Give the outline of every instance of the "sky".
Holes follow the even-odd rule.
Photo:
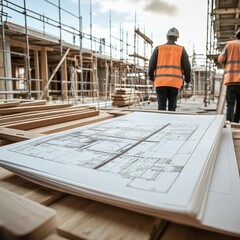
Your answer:
[[[80,30],[79,20],[78,16],[81,15],[82,19],[82,23],[81,27],[87,39],[90,34],[98,39],[104,38],[106,42],[110,43],[118,50],[123,49],[123,51],[130,54],[134,52],[139,52],[139,55],[147,54],[158,45],[166,42],[166,33],[171,27],[175,27],[179,30],[180,36],[177,43],[185,47],[189,55],[192,55],[194,50],[198,54],[205,54],[206,50],[207,18],[207,1],[201,0],[36,0],[25,0],[27,9],[31,9],[34,13],[27,12],[36,17],[36,21],[31,18],[27,18],[27,25],[33,28],[43,30],[47,33],[59,36],[59,29],[51,27],[39,20],[37,14],[45,16],[44,21],[51,22],[49,19],[53,19],[59,21],[59,5],[66,11],[61,11],[61,22],[76,29]],[[5,8],[9,15],[8,20],[12,21],[24,26],[25,22],[23,15]],[[134,29],[137,28],[154,42],[152,47],[147,44],[145,46],[143,41],[139,36],[134,39]],[[79,38],[67,33],[62,33],[62,38],[65,38],[67,42],[78,44]],[[87,48],[97,49],[101,48],[93,42],[90,47],[90,42],[83,42]],[[10,0],[15,4],[23,6],[24,0]],[[75,18],[71,14],[76,16]]]

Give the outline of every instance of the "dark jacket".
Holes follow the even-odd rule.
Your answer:
[[[183,49],[181,59],[181,67],[183,71],[183,74],[185,77],[184,81],[187,83],[189,83],[191,80],[191,66],[189,60],[188,55],[184,47]],[[154,77],[157,64],[158,56],[158,47],[156,47],[151,57],[149,64],[149,69],[148,73],[149,77],[150,80],[154,81]],[[168,40],[169,41],[165,44],[173,45],[172,44],[176,45],[176,43],[174,41]]]

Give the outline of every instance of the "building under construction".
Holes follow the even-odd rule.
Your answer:
[[[59,5],[55,5],[48,1],[44,2],[59,11],[59,17],[63,13],[67,14],[74,18],[75,22],[79,22],[79,29],[68,26],[58,20],[53,19],[35,12],[30,9],[26,9],[26,4],[18,5],[11,1],[1,1],[1,66],[0,95],[2,99],[12,99],[16,98],[31,99],[45,99],[56,98],[65,99],[74,98],[81,101],[90,97],[93,101],[110,99],[114,89],[124,87],[137,89],[144,95],[148,92],[147,74],[148,58],[147,53],[151,52],[153,41],[137,28],[135,28],[134,36],[135,42],[131,44],[124,40],[123,32],[118,40],[119,46],[117,50],[113,42],[107,42],[104,38],[98,39],[91,34],[82,33],[81,24],[82,18],[72,14],[61,8],[59,0]],[[60,29],[59,37],[53,36],[43,31],[35,30],[28,26],[27,19],[33,19],[44,25],[49,25],[56,30]],[[24,18],[25,22],[24,26],[17,25],[7,20],[11,17],[8,12],[10,10]],[[62,39],[64,34],[70,35],[73,40],[72,44]],[[143,56],[138,51],[138,44],[140,40],[144,47]],[[88,49],[82,45],[88,40]],[[115,51],[118,51],[118,58],[115,57]]]
[[[136,19],[131,39],[120,26],[119,37],[113,36],[111,26],[111,16],[109,16],[109,39],[95,37],[92,30],[92,15],[91,0],[85,2],[90,2],[90,33],[83,32],[80,0],[73,0],[78,7],[76,15],[64,8],[60,0],[48,0],[28,1],[29,5],[40,3],[58,14],[57,20],[26,7],[26,0],[1,0],[0,57],[0,239],[57,240],[177,240],[187,239],[202,240],[224,239],[229,240],[240,240],[240,123],[225,121],[225,90],[223,82],[223,70],[216,59],[228,40],[233,39],[236,31],[240,26],[240,0],[207,0],[206,52],[202,54],[189,53],[192,70],[192,82],[187,92],[180,90],[177,111],[158,111],[156,97],[152,83],[147,78],[149,59],[153,49],[153,42],[146,32],[139,28]],[[78,28],[66,25],[63,15],[78,24]],[[158,1],[145,1],[154,3]]]
[[[128,88],[138,92],[141,99],[146,99],[152,92],[152,84],[147,79],[148,63],[154,42],[140,30],[135,22],[134,35],[134,42],[128,42],[128,37],[124,35],[123,29],[120,29],[120,38],[111,37],[111,16],[109,30],[110,42],[106,42],[105,38],[97,38],[93,36],[91,29],[92,24],[90,18],[90,34],[83,33],[80,0],[78,4],[79,10],[77,16],[61,7],[61,0],[57,5],[46,0],[42,1],[48,7],[54,8],[58,12],[59,18],[55,19],[27,8],[25,0],[18,4],[11,0],[1,0],[1,39],[0,44],[1,48],[0,85],[0,99],[58,99],[67,100],[72,99],[83,102],[91,97],[91,101],[110,100],[115,89]],[[192,80],[191,91],[193,95],[202,96],[206,104],[209,100],[219,95],[222,77],[219,73],[216,58],[226,42],[232,38],[236,30],[240,27],[239,20],[239,0],[212,0],[208,2],[207,24],[207,41],[206,54],[198,55],[190,54],[192,66]],[[79,23],[77,29],[64,23],[61,17],[64,14],[72,18]],[[27,25],[29,21],[34,21],[43,26],[42,32]],[[11,22],[11,14],[16,15],[19,19],[23,19],[23,26]],[[59,31],[59,36],[53,36],[45,30],[49,28]],[[72,44],[63,39],[63,35],[68,35],[72,40]],[[118,42],[118,47],[113,41]],[[90,5],[90,17],[92,11]]]

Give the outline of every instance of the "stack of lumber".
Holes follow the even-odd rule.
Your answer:
[[[184,239],[207,240],[217,239],[236,240],[240,238],[222,234],[164,221],[160,219],[131,211],[122,209],[98,202],[71,195],[36,184],[18,176],[7,170],[0,167],[0,239],[25,239],[62,240],[73,239],[90,240],[121,239],[128,240],[132,239],[145,240],[175,240]],[[0,134],[2,139],[5,131],[5,139],[9,138],[13,141],[20,141],[48,133],[56,132],[91,123],[112,117],[106,114],[102,116],[100,112],[99,115],[75,120],[67,122],[61,122],[31,129],[26,131],[7,127],[1,127]],[[37,119],[60,116],[63,110],[70,110],[64,114],[69,114],[71,109],[86,111],[95,111],[94,108],[66,106],[59,108],[55,104],[55,108],[42,110],[21,111],[16,113],[12,112],[1,114],[0,119],[0,124],[4,124],[4,118],[6,124],[13,124],[19,121],[26,121],[30,122],[37,118]],[[235,149],[240,147],[240,140],[239,128],[233,133]],[[8,104],[0,107],[1,110],[10,108]],[[21,105],[15,106],[11,105],[12,109]]]
[[[84,239],[88,240],[93,239],[137,239],[141,240],[156,239],[166,224],[166,222],[152,217],[111,206],[90,200],[70,195],[45,187],[36,184],[18,176],[3,168],[0,168],[0,209],[5,210],[0,212],[0,239],[31,239],[35,240],[42,239],[48,240],[53,239]],[[0,104],[0,138],[5,142],[10,143],[29,139],[50,133],[58,132],[96,122],[114,117],[115,115],[99,112],[93,107],[85,106],[57,105],[36,104],[32,103],[28,106],[17,103],[7,103],[5,104]]]
[[[30,102],[22,103],[18,102],[6,103],[0,103],[0,146],[15,142],[33,138],[45,134],[53,133],[74,128],[99,121],[114,117],[110,114],[104,113],[100,113],[95,107],[85,106],[73,106],[70,104],[47,104],[46,101],[38,101],[36,102]]]
[[[112,105],[115,106],[120,107],[129,106],[134,104],[137,103],[137,102],[139,98],[139,92],[136,90],[132,88],[127,88],[125,89],[115,89],[114,94],[112,96]]]

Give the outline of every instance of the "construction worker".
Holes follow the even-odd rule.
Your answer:
[[[240,29],[236,32],[235,36],[235,40],[228,41],[221,53],[218,57],[218,62],[223,66],[224,70],[224,84],[225,84],[227,88],[226,93],[227,111],[226,116],[226,120],[230,121],[231,122],[235,121],[239,121],[239,116],[235,116],[239,114],[239,109],[234,110],[235,105],[240,107],[240,103],[236,101],[240,101],[240,97],[237,95],[240,95]]]
[[[179,37],[179,31],[174,27],[167,32],[167,43],[156,47],[151,57],[149,64],[149,79],[154,81],[154,87],[156,88],[156,92],[158,103],[158,110],[166,110],[167,103],[168,101],[168,111],[175,111],[177,106],[177,100],[178,90],[182,88],[185,80],[186,84],[186,89],[191,79],[191,68],[188,56],[186,51],[184,47],[180,46],[175,43]]]

